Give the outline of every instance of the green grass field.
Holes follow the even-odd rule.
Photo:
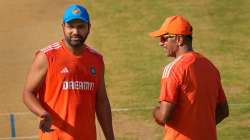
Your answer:
[[[218,125],[218,140],[248,140],[250,136],[250,70],[249,66],[250,58],[248,54],[250,51],[249,41],[250,27],[250,18],[249,9],[250,1],[246,0],[222,0],[218,1],[214,0],[205,0],[201,1],[191,0],[186,1],[176,0],[119,0],[109,0],[101,1],[89,0],[79,1],[75,0],[72,2],[77,2],[85,5],[89,10],[91,18],[92,30],[87,42],[92,46],[101,52],[104,56],[106,67],[106,81],[108,94],[113,108],[138,108],[151,107],[157,105],[157,101],[159,94],[161,72],[164,66],[169,63],[171,59],[165,57],[163,50],[158,45],[158,40],[149,37],[147,33],[159,28],[166,17],[173,15],[183,15],[190,21],[194,29],[194,49],[209,58],[220,69],[224,89],[230,105],[230,117]],[[20,11],[13,16],[22,17],[20,24],[16,24],[17,20],[9,18],[15,24],[9,24],[4,20],[0,27],[1,34],[0,40],[6,44],[0,47],[1,56],[1,68],[0,83],[2,83],[0,90],[2,92],[0,96],[0,112],[23,111],[27,111],[21,101],[21,92],[26,72],[32,60],[33,53],[36,49],[44,47],[50,42],[56,41],[60,39],[62,35],[60,26],[61,18],[64,8],[68,6],[70,2],[66,0],[56,0],[50,3],[46,0],[44,2],[28,0],[23,3],[26,8],[12,2],[7,3],[0,8],[17,6],[11,10]],[[162,140],[163,130],[152,121],[151,110],[141,110],[137,111],[117,112],[112,113],[116,136],[118,140]],[[35,125],[28,122],[24,124],[25,120],[19,121],[18,128],[20,136],[32,135],[36,134]],[[6,118],[0,119],[0,129],[5,128],[0,133],[0,137],[8,136],[8,126],[4,124]],[[14,33],[16,45],[12,39]],[[26,54],[20,53],[20,50],[25,51]],[[6,80],[11,75],[10,80]],[[36,8],[34,11],[31,6]],[[15,46],[19,43],[19,47]]]

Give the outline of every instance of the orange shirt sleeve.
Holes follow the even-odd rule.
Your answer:
[[[166,101],[172,103],[177,103],[178,95],[180,91],[179,88],[180,87],[179,84],[180,83],[178,79],[178,74],[173,68],[166,77],[162,77],[161,83],[161,87],[159,100],[162,101]]]

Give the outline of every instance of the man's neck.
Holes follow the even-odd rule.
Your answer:
[[[68,45],[67,41],[64,40],[65,44],[65,45],[69,50],[71,52],[75,55],[77,56],[81,55],[83,51],[86,46],[84,43],[82,46],[78,47],[72,47],[69,43]]]
[[[176,58],[178,58],[180,56],[184,55],[186,53],[193,52],[192,47],[184,46],[183,47],[179,49],[179,50],[176,54]]]

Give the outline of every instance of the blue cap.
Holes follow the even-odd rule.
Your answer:
[[[89,22],[89,15],[85,7],[75,4],[72,5],[66,9],[64,13],[63,22],[66,23],[76,19],[79,19],[83,21],[84,22]]]

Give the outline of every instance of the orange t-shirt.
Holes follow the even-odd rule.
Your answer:
[[[219,103],[226,101],[226,99],[221,83],[219,71],[217,69],[209,60],[199,54],[195,52],[189,52],[177,58],[171,63],[165,67],[162,77],[161,86],[160,101],[166,101],[172,103],[176,105],[175,111],[173,115],[171,120],[165,125],[165,135],[164,140],[217,140],[216,131],[216,121],[215,117],[216,105]]]
[[[102,55],[98,53],[93,49],[89,47],[85,47],[81,55],[77,56],[73,55],[66,47],[63,40],[62,42],[55,43],[51,45],[46,48],[39,50],[47,56],[48,64],[48,68],[46,76],[44,81],[38,93],[39,98],[40,102],[45,109],[52,115],[52,129],[56,129],[53,132],[45,133],[40,132],[40,140],[56,140],[60,139],[67,140],[96,140],[95,111],[96,113],[96,96],[101,76],[104,66]]]

